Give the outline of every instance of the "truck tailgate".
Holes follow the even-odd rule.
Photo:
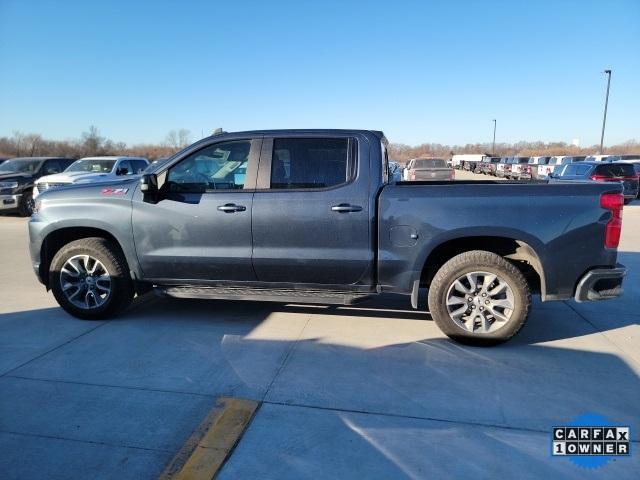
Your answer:
[[[449,180],[451,173],[451,168],[443,168],[439,169],[437,168],[423,169],[415,168],[415,181],[436,181]]]

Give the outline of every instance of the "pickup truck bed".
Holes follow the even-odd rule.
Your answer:
[[[428,287],[430,315],[442,330],[454,340],[479,344],[502,342],[515,335],[527,319],[532,293],[539,293],[543,301],[574,298],[579,301],[608,299],[620,295],[624,268],[616,264],[622,206],[621,186],[612,183],[574,185],[512,182],[389,182],[386,140],[381,132],[361,130],[268,130],[215,135],[195,143],[137,180],[57,188],[39,195],[29,226],[31,258],[37,275],[66,311],[81,318],[94,319],[112,316],[128,305],[133,295],[150,289],[167,296],[319,303],[351,303],[382,292],[406,294],[417,309],[419,287]]]

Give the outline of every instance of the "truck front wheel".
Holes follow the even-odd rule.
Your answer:
[[[476,345],[490,345],[503,342],[514,336],[523,326],[527,318],[531,302],[531,295],[529,287],[522,273],[512,264],[501,256],[487,251],[476,250],[460,254],[452,258],[439,269],[431,283],[428,296],[428,306],[432,317],[440,329],[449,337],[461,343]]]
[[[65,311],[78,318],[90,320],[103,319],[116,314],[128,306],[134,295],[133,283],[130,278],[124,257],[119,248],[107,239],[95,237],[85,238],[71,242],[59,250],[52,260],[49,271],[49,284],[58,303]]]

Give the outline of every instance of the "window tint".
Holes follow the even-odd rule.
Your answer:
[[[128,160],[122,160],[118,165],[118,169],[122,172],[125,168],[127,172],[126,174],[129,175],[133,173],[133,169],[130,161]]]
[[[271,189],[325,188],[341,184],[349,180],[350,174],[350,158],[354,158],[350,151],[350,144],[355,146],[355,141],[345,138],[283,138],[274,140],[271,170]]]
[[[147,167],[147,163],[141,160],[133,160],[131,161],[133,168],[133,173],[135,174],[139,174],[143,172],[146,168]]]
[[[567,164],[564,168],[562,172],[562,176],[579,176],[587,174],[591,168],[591,166],[578,163],[574,163],[570,164]]]
[[[244,187],[246,171],[251,142],[247,140],[220,143],[209,146],[190,155],[174,166],[168,171],[167,186],[170,192],[193,193],[201,193],[218,190],[240,189]]]
[[[603,175],[609,177],[630,177],[634,176],[634,170],[632,164],[604,164],[598,166],[595,173],[599,175]]]
[[[57,160],[47,160],[44,165],[43,173],[45,174],[58,173],[63,171],[62,165],[61,165],[60,161],[56,159]]]
[[[414,168],[447,168],[446,162],[442,159],[420,159],[415,161]]]

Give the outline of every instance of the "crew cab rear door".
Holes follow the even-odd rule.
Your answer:
[[[315,134],[297,135],[264,137],[252,214],[253,250],[253,266],[259,281],[304,284],[334,285],[340,287],[372,284],[374,253],[371,236],[369,168],[369,145],[365,136],[343,134],[329,135]]]
[[[260,153],[261,138],[234,138],[208,142],[188,152],[179,160],[158,174],[158,183],[163,182],[157,203],[146,202],[138,188],[133,200],[132,224],[137,255],[145,278],[149,280],[240,281],[256,281],[251,262],[252,245],[251,230],[251,213],[258,158]]]

